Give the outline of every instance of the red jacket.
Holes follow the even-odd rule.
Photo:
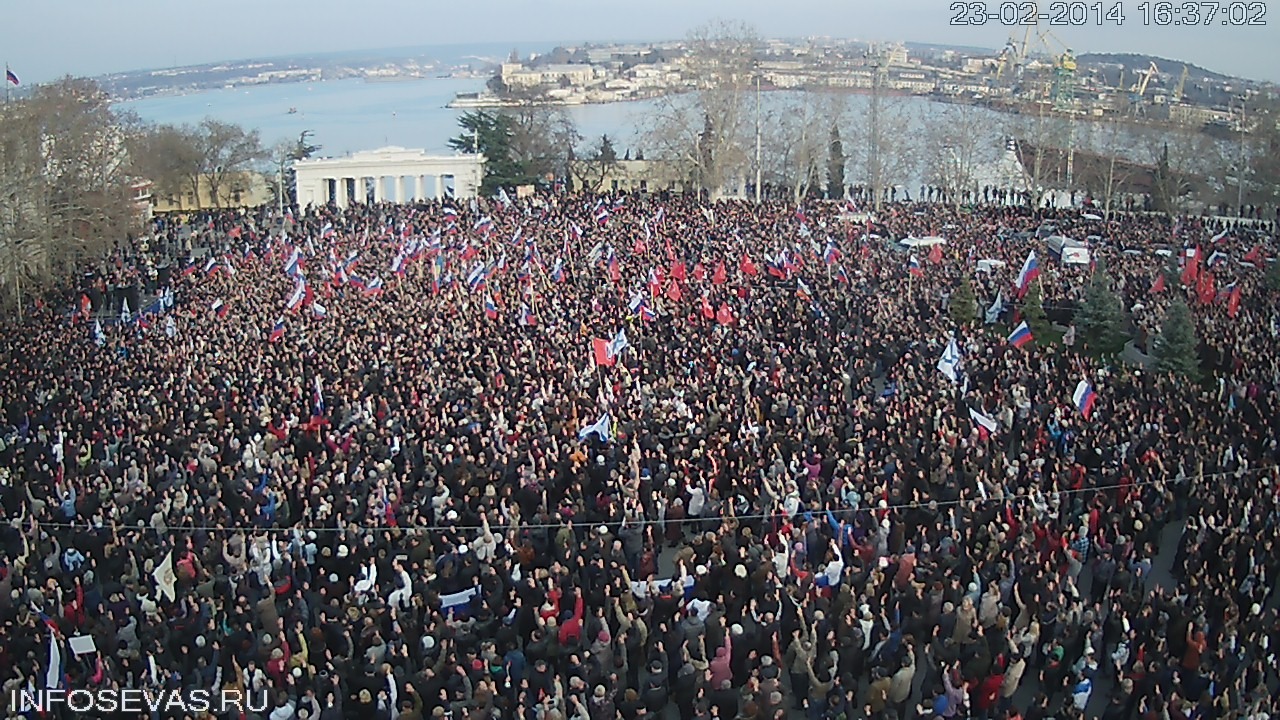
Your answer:
[[[981,710],[990,710],[994,708],[999,698],[999,692],[1003,683],[1004,677],[1000,672],[989,676],[982,682],[978,689],[974,699],[975,707]]]

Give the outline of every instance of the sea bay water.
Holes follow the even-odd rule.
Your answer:
[[[208,117],[257,129],[268,146],[280,140],[296,140],[304,130],[313,132],[312,142],[322,146],[321,155],[332,156],[389,146],[423,149],[430,153],[451,153],[447,140],[459,134],[458,119],[466,110],[445,107],[458,93],[477,92],[485,87],[482,79],[454,78],[429,78],[372,82],[353,79],[226,88],[182,95],[156,96],[119,103],[121,108],[136,112],[145,121],[193,125]],[[607,134],[616,139],[619,152],[634,146],[635,129],[652,108],[652,100],[575,106],[565,108],[587,143]]]

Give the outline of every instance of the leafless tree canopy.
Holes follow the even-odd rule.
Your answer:
[[[682,72],[689,93],[663,97],[651,119],[645,145],[653,149],[650,154],[669,160],[682,161],[695,170],[695,184],[715,195],[723,191],[730,181],[744,177],[750,165],[749,136],[754,136],[754,117],[748,110],[748,92],[755,82],[757,49],[760,43],[756,32],[750,25],[726,21],[716,21],[691,31],[688,40],[688,53],[683,62]]]
[[[925,180],[931,184],[940,187],[953,202],[960,203],[964,189],[974,190],[978,169],[982,163],[981,150],[990,144],[986,122],[970,105],[950,105],[943,108],[925,108],[921,120],[925,130],[923,141]]]
[[[125,163],[125,128],[112,110],[107,95],[91,80],[68,78],[39,88],[31,98],[6,102],[0,110],[0,171],[3,175],[4,192],[0,204],[0,291],[8,302],[19,300],[23,294],[41,289],[76,267],[79,261],[106,253],[118,237],[139,227],[139,216],[131,200],[130,179]]]

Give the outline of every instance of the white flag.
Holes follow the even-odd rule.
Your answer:
[[[159,596],[167,596],[170,602],[176,599],[176,595],[175,588],[177,579],[173,564],[172,552],[170,552],[160,564],[153,570],[153,578],[157,585]]]
[[[49,662],[46,673],[45,685],[46,689],[57,689],[63,687],[63,670],[61,646],[61,640],[56,632],[50,631],[49,646]]]
[[[985,317],[985,324],[993,324],[997,322],[1000,315],[1003,311],[1004,307],[1004,302],[1002,290],[998,292],[998,294],[992,305],[986,310]]]
[[[166,316],[165,331],[166,336],[170,338],[175,337],[177,332],[176,323],[172,315]]]
[[[127,299],[125,299],[122,304],[120,319],[121,323],[128,324],[131,320],[131,311]]]
[[[995,433],[998,428],[998,424],[996,420],[973,408],[969,408],[969,413],[972,420],[977,424],[984,428],[991,433]]]
[[[960,350],[958,344],[953,336],[949,341],[937,365],[938,370],[954,383],[958,381],[958,372],[961,359]]]

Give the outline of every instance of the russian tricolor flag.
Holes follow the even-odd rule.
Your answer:
[[[217,269],[218,264],[216,258],[210,257],[206,263],[203,269],[204,274],[208,275],[212,275]]]
[[[841,252],[833,241],[828,241],[824,254],[824,261],[829,265],[834,264],[839,261],[842,256]]]
[[[563,282],[565,279],[561,260],[557,259],[555,264],[550,274],[552,281],[558,284]]]
[[[305,281],[300,279],[295,283],[295,287],[287,301],[286,306],[289,311],[297,311],[304,303],[306,299],[307,290]]]
[[[335,233],[335,229],[331,222],[326,222],[321,231],[321,237],[326,239],[332,237]]]
[[[1009,343],[1015,347],[1020,348],[1032,342],[1033,337],[1027,323],[1024,321],[1017,326],[1007,338]]]
[[[211,304],[211,309],[218,317],[222,318],[227,315],[229,308],[222,299],[217,299]]]
[[[365,295],[369,296],[380,295],[383,291],[383,281],[378,277],[373,277],[367,284],[364,290]]]
[[[484,311],[487,318],[492,321],[496,321],[499,315],[498,310],[491,296],[486,299],[484,305]]]
[[[1039,276],[1040,271],[1037,259],[1034,251],[1030,251],[1025,261],[1017,278],[1017,296],[1020,300],[1025,295],[1029,288],[1031,283]]]
[[[294,248],[289,258],[286,262],[284,269],[285,274],[289,277],[296,278],[300,276],[302,271],[301,254],[299,248]]]
[[[527,305],[522,304],[521,309],[521,321],[524,326],[532,326],[536,325],[536,318]]]
[[[918,259],[915,255],[911,255],[909,259],[908,270],[911,275],[919,277],[923,277],[924,273],[922,267]]]
[[[282,339],[285,329],[285,325],[283,317],[277,319],[270,333],[269,338],[270,342],[276,342]]]
[[[325,408],[321,382],[318,376],[313,378],[313,416],[322,416],[324,412]]]
[[[1072,399],[1075,405],[1085,419],[1089,419],[1093,410],[1097,397],[1091,385],[1085,380],[1081,380],[1073,393]]]
[[[482,263],[478,263],[468,275],[467,282],[472,291],[478,291],[484,287],[487,279],[487,271],[486,266]]]

